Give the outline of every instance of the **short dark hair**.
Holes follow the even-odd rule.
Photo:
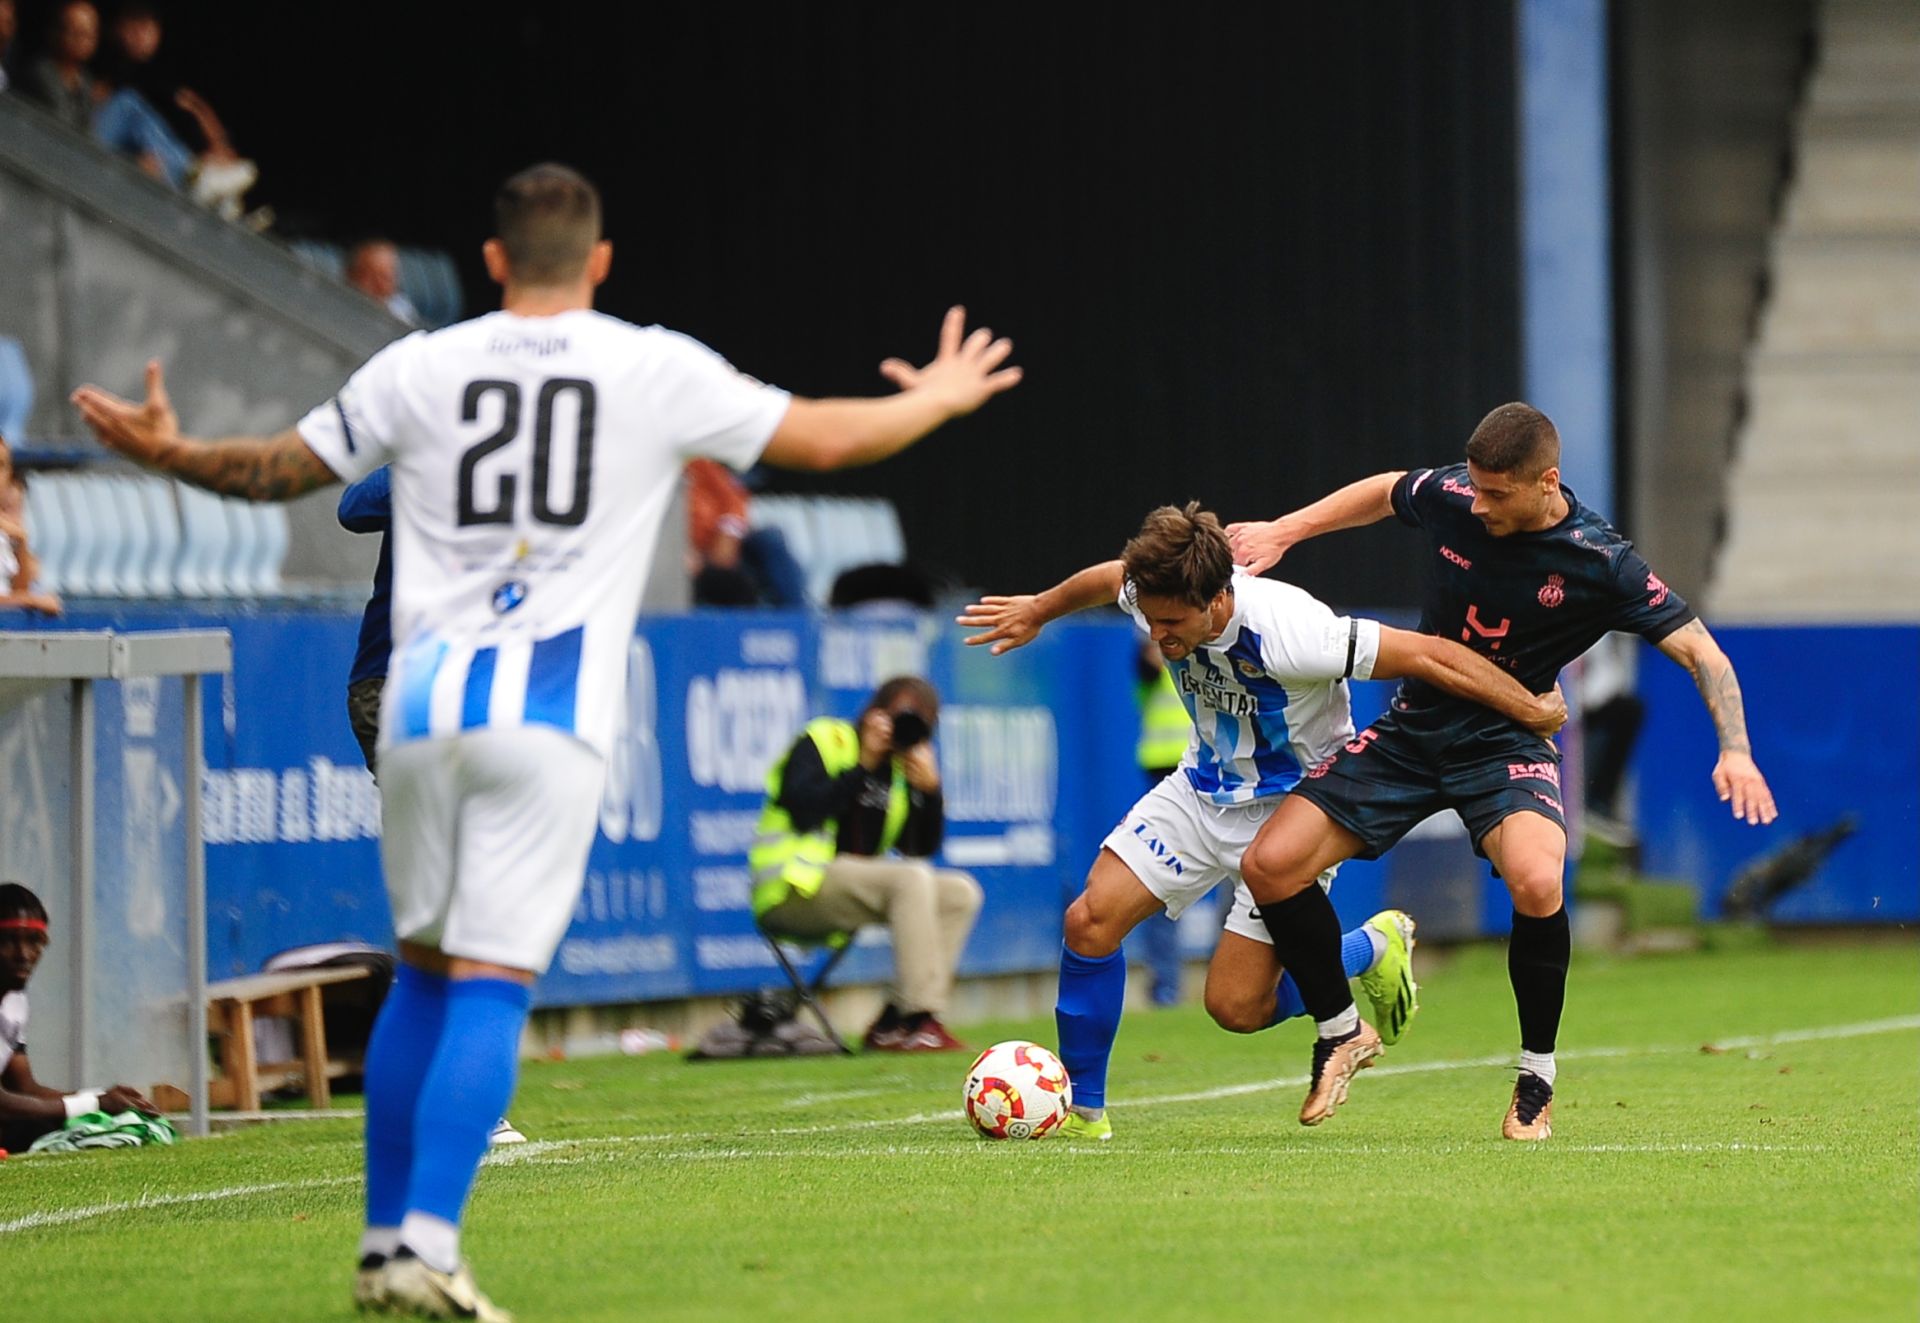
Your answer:
[[[502,185],[495,199],[496,237],[503,246],[515,281],[537,286],[562,285],[580,277],[592,248],[601,238],[601,200],[595,187],[577,171],[562,165],[544,162],[517,173]]]
[[[1233,568],[1232,551],[1217,515],[1201,508],[1199,501],[1190,501],[1181,507],[1162,506],[1149,513],[1138,532],[1122,551],[1123,571],[1136,594],[1173,598],[1194,606],[1204,606],[1230,584]]]
[[[24,916],[47,922],[49,917],[44,905],[32,891],[17,882],[0,883],[0,916]]]
[[[929,682],[919,676],[897,676],[884,681],[874,693],[867,706],[870,711],[891,711],[902,697],[910,697],[914,708],[924,716],[930,729],[937,725],[940,706],[939,694]]]
[[[1469,440],[1466,450],[1467,459],[1487,472],[1504,475],[1517,473],[1528,478],[1536,477],[1559,464],[1560,440],[1554,424],[1544,413],[1524,403],[1510,402],[1494,409],[1481,420]]]

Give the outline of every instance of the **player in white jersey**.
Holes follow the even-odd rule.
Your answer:
[[[985,631],[965,640],[998,654],[1028,642],[1052,619],[1116,600],[1158,646],[1195,726],[1178,770],[1143,797],[1106,839],[1080,895],[1067,910],[1056,1015],[1060,1052],[1073,1082],[1074,1108],[1063,1135],[1108,1140],[1113,1130],[1105,1113],[1107,1070],[1125,999],[1125,935],[1161,908],[1174,918],[1224,879],[1235,883],[1234,900],[1208,971],[1205,1004],[1222,1027],[1250,1033],[1304,1012],[1298,992],[1284,975],[1240,874],[1240,857],[1282,796],[1354,736],[1346,680],[1417,676],[1549,735],[1565,721],[1566,707],[1557,691],[1539,697],[1461,644],[1338,615],[1300,588],[1238,572],[1218,518],[1195,503],[1154,510],[1117,560],[1094,565],[1038,596],[983,597],[957,619]],[[1396,1040],[1416,1007],[1411,965],[1412,920],[1390,909],[1344,937],[1347,972],[1373,997],[1388,1041]]]
[[[597,191],[573,170],[543,164],[507,180],[496,200],[496,235],[483,248],[489,274],[505,288],[502,311],[389,345],[295,427],[271,437],[202,442],[180,436],[157,362],[147,368],[147,399],[137,405],[84,386],[72,398],[102,441],[132,458],[223,494],[276,501],[392,464],[395,658],[382,713],[383,855],[403,964],[367,1054],[368,1219],[355,1295],[361,1305],[430,1316],[506,1317],[480,1294],[458,1252],[458,1226],[489,1131],[511,1096],[530,985],[551,959],[581,889],[641,591],[666,507],[688,459],[827,470],[881,460],[1018,382],[1009,344],[947,312],[936,358],[922,369],[893,358],[880,367],[900,393],[869,400],[803,400],[744,377],[699,343],[658,327],[637,327],[591,311],[593,293],[610,268]]]

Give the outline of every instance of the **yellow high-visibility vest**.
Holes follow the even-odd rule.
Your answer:
[[[756,919],[794,894],[809,898],[818,893],[827,867],[837,854],[837,820],[829,819],[810,832],[797,832],[787,811],[778,803],[792,747],[768,771],[766,800],[747,859],[753,884],[751,906]],[[816,746],[828,776],[836,779],[859,762],[859,734],[851,722],[823,716],[807,723],[803,735]],[[884,854],[893,847],[905,826],[909,810],[908,785],[899,759],[892,759],[892,778],[885,820],[876,854]]]

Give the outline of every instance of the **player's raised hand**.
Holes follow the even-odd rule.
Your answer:
[[[985,596],[967,607],[955,620],[960,625],[986,631],[964,639],[966,646],[991,645],[990,652],[995,656],[1028,643],[1040,633],[1045,623],[1034,595]]]
[[[1770,824],[1777,818],[1777,811],[1772,793],[1764,777],[1748,753],[1736,750],[1722,751],[1713,772],[1712,779],[1721,802],[1730,802],[1732,815],[1752,825]]]
[[[143,465],[154,465],[180,438],[178,421],[165,388],[163,372],[159,360],[150,360],[146,367],[146,399],[140,403],[126,401],[94,385],[82,385],[69,397],[84,421],[104,445]]]
[[[1282,528],[1280,520],[1230,523],[1226,530],[1235,564],[1247,568],[1251,573],[1259,574],[1277,564],[1292,544]]]
[[[995,395],[1016,385],[1024,375],[1021,367],[1003,367],[1013,348],[1011,340],[995,337],[985,326],[965,334],[966,309],[957,305],[948,310],[941,326],[937,356],[922,368],[898,358],[889,358],[880,365],[880,372],[904,391],[922,391],[944,403],[950,418],[971,413]]]

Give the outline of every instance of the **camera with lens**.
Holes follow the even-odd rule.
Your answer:
[[[904,707],[889,714],[892,724],[892,748],[895,753],[904,753],[927,740],[931,734],[931,726],[920,713],[909,707]]]

